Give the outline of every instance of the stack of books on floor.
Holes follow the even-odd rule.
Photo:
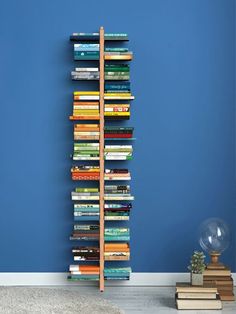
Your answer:
[[[220,297],[218,293],[217,288],[212,288],[193,286],[187,283],[177,283],[176,286],[176,293],[175,298],[176,302],[176,306],[178,310],[217,310],[222,309],[222,303]]]
[[[91,224],[87,225],[83,224],[75,224],[74,227],[73,233],[70,238],[70,240],[98,240],[99,238],[99,225],[93,225]]]
[[[75,124],[74,127],[74,140],[99,140],[99,124]]]
[[[73,41],[88,41],[99,40],[99,33],[95,32],[96,33],[84,33],[78,32],[80,33],[74,33],[70,36],[70,40]],[[107,33],[105,34],[104,35],[104,39],[110,41],[128,41],[128,34],[126,33]]]
[[[104,137],[108,139],[131,139],[133,136],[133,132],[134,128],[132,127],[121,127],[111,126],[107,126],[105,127],[104,128]]]
[[[91,188],[87,187],[89,188],[76,188],[74,192],[71,193],[72,200],[99,200],[99,189],[97,188]],[[89,191],[90,192],[85,192],[85,191]]]
[[[99,44],[89,43],[81,43],[77,44],[74,44],[74,60],[99,60]]]
[[[104,207],[105,215],[105,220],[109,221],[110,220],[129,220],[130,212],[132,205],[131,203],[124,204],[120,204],[108,203],[109,204],[105,204],[105,209]]]
[[[73,160],[99,160],[99,143],[74,143],[74,147]]]
[[[68,280],[72,281],[83,280],[99,280],[99,266],[93,265],[70,265],[69,271],[70,269],[70,275],[68,276]]]
[[[94,221],[98,221],[99,219],[100,212],[99,211],[99,204],[94,204],[84,203],[79,204],[75,203],[74,206],[74,220],[77,221],[89,221],[87,220]],[[90,187],[89,189],[86,190],[90,190]]]
[[[73,103],[73,114],[70,118],[70,120],[99,120],[99,105],[97,101],[91,102],[80,102],[78,101]],[[106,120],[128,120],[130,117],[130,104],[105,104],[104,116]],[[99,124],[78,124],[74,126],[74,133],[75,139],[88,140],[99,140]]]
[[[233,279],[231,273],[231,272],[228,268],[222,269],[209,269],[207,268],[204,272],[204,286],[209,287],[209,286],[217,288],[220,295],[222,301],[233,301],[235,300]]]
[[[134,198],[130,193],[130,186],[128,185],[105,185],[105,200],[133,200]]]
[[[105,173],[104,178],[106,180],[111,180],[109,181],[116,180],[131,180],[131,176],[129,170],[127,169],[105,169]]]
[[[130,248],[128,243],[105,243],[104,249],[104,253],[105,261],[126,261],[130,259]]]
[[[99,100],[100,95],[99,97],[100,92],[98,91],[75,91],[74,94],[74,101],[81,100],[83,101],[88,100],[88,101],[95,100]],[[111,93],[104,93],[104,99],[107,100],[132,100],[134,99],[134,95],[133,97],[130,92],[113,92]]]
[[[97,67],[78,67],[80,68],[75,68],[75,70],[71,72],[71,76],[72,80],[99,80],[99,68]]]
[[[108,80],[125,80],[129,81],[130,79],[130,68],[128,64],[106,64],[105,67],[105,79]]]
[[[99,173],[100,169],[99,166],[87,166],[82,165],[78,166],[73,166],[71,169],[72,180],[99,180],[100,175]],[[89,192],[88,189],[81,189],[81,192]]]
[[[129,228],[119,227],[116,228],[112,227],[110,228],[105,228],[104,235],[104,240],[107,241],[129,241],[130,239],[130,233]]]
[[[81,246],[79,247],[74,247],[72,250],[73,255],[74,257],[74,261],[98,261],[100,257],[99,252],[99,247],[85,246]]]
[[[104,279],[107,280],[128,280],[130,279],[131,269],[130,267],[105,267],[104,270]]]
[[[133,155],[133,150],[132,145],[105,145],[104,151],[105,159],[106,160],[131,160]]]

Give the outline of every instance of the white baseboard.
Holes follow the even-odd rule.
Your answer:
[[[88,286],[95,285],[98,283],[90,282],[80,282],[72,283],[67,281],[67,273],[38,273],[40,272],[34,273],[23,272],[19,273],[5,273],[3,271],[0,275],[0,286],[58,286],[73,285]],[[129,281],[109,281],[105,282],[106,286],[175,286],[176,282],[183,281],[189,281],[190,277],[189,273],[132,273]],[[236,273],[233,274],[234,281],[236,284]]]

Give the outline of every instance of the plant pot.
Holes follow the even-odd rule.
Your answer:
[[[191,273],[191,284],[194,286],[203,286],[203,274],[201,274]]]

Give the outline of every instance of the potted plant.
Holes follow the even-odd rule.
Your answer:
[[[203,273],[206,267],[205,262],[205,256],[203,252],[194,251],[194,253],[191,258],[190,263],[190,264],[188,267],[188,268],[191,272],[191,284],[194,286],[202,286],[203,284]]]

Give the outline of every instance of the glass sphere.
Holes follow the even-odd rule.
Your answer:
[[[226,223],[222,220],[218,218],[211,218],[206,220],[201,224],[199,232],[200,232],[199,238],[199,242],[202,249],[210,254],[213,253],[217,253],[221,254],[222,252],[228,248],[230,241],[230,234],[229,229]]]

